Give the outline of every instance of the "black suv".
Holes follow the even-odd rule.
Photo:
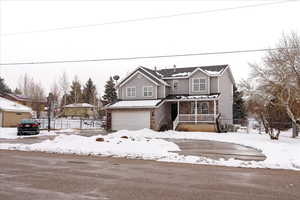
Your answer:
[[[39,134],[40,130],[39,128],[40,124],[40,123],[34,120],[30,119],[23,119],[25,120],[21,120],[20,124],[18,124],[18,131],[17,135],[35,135]]]

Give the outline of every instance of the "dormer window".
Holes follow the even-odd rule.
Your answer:
[[[146,86],[144,87],[143,88],[143,96],[146,97],[152,97],[153,95],[153,86]]]
[[[126,90],[126,96],[129,97],[136,97],[136,87],[127,87]]]
[[[204,78],[195,78],[193,79],[192,80],[192,91],[194,92],[198,92],[205,91],[206,89],[206,79]]]

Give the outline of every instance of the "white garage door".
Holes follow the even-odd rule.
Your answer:
[[[130,130],[136,130],[146,128],[150,128],[150,111],[113,111],[112,114],[112,130],[123,130],[121,129]]]

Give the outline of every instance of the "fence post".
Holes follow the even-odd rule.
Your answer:
[[[82,119],[80,117],[80,129],[82,129]]]
[[[299,131],[297,126],[293,121],[292,126],[292,137],[294,138],[298,136],[298,131]]]
[[[250,127],[250,123],[248,118],[247,120],[247,134],[249,134],[250,130],[249,132]]]

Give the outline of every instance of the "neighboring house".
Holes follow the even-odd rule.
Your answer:
[[[69,104],[64,106],[62,112],[61,117],[82,118],[95,118],[96,114],[96,107],[93,105],[86,103],[75,103],[73,104]]]
[[[122,129],[133,130],[144,128],[150,128],[154,130],[159,130],[172,129],[192,131],[215,131],[219,128],[218,119],[222,118],[226,124],[232,124],[233,87],[234,81],[229,65],[217,65],[215,66],[207,66],[180,68],[173,68],[157,70],[152,70],[145,67],[139,67],[122,80],[117,84],[118,97],[118,101],[110,105],[106,106],[107,116],[107,130],[120,130]]]
[[[32,116],[32,110],[31,108],[17,103],[4,98],[0,97],[0,127],[16,127],[22,119],[30,119]]]
[[[0,96],[7,99],[29,107],[34,111],[37,118],[44,117],[46,116],[46,112],[45,108],[47,107],[47,101],[46,99],[40,100],[36,100],[26,97],[22,95],[20,95],[9,93],[5,93],[7,94],[1,94]]]

